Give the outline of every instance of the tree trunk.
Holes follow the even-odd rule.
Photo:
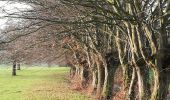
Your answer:
[[[90,78],[89,73],[90,73],[89,68],[87,64],[88,63],[84,64],[80,67],[80,74],[81,84],[83,88],[87,88]]]
[[[132,76],[129,88],[128,89],[128,93],[127,100],[135,100],[136,96],[135,98],[135,86],[137,81],[136,72],[135,68],[133,66],[132,75]]]
[[[114,80],[115,72],[117,68],[117,66],[109,65],[108,65],[106,69],[104,70],[106,70],[105,73],[106,73],[105,76],[105,80],[102,93],[102,100],[111,100],[113,97],[113,92]],[[107,77],[106,75],[107,73]],[[112,68],[109,68],[110,67]]]
[[[97,100],[101,100],[101,93],[103,88],[104,78],[105,74],[104,76],[104,71],[103,66],[101,66],[100,62],[97,62],[97,89],[96,94]]]
[[[162,100],[167,100],[167,97],[169,89],[169,78],[168,78],[170,74],[165,70],[163,71],[161,71],[161,77],[160,82],[161,80],[161,86],[160,84],[161,88],[160,86],[161,90],[160,93]]]
[[[123,75],[123,86],[124,90],[128,89],[130,85],[132,76],[132,72],[133,74],[131,66],[127,65],[122,65]]]
[[[148,100],[147,94],[147,90],[151,88],[147,88],[147,76],[146,78],[145,74],[148,74],[143,71],[146,70],[138,67],[145,67],[143,66],[136,66],[136,70],[138,82],[138,85],[139,97],[138,99],[141,100]]]
[[[12,72],[12,76],[16,76],[16,61],[13,62]]]
[[[153,92],[151,96],[151,100],[166,100],[167,98],[168,91],[169,85],[169,77],[168,79],[169,71],[165,68],[168,68],[169,64],[168,62],[169,58],[168,56],[169,56],[168,52],[164,51],[167,50],[169,51],[168,44],[169,46],[168,41],[169,36],[168,38],[167,23],[169,18],[168,16],[164,17],[160,17],[161,16],[165,15],[165,13],[163,9],[164,9],[163,2],[164,2],[163,0],[159,0],[158,3],[159,7],[158,11],[159,10],[158,16],[159,18],[160,16],[159,22],[160,28],[159,32],[159,36],[158,49],[155,62],[155,66],[152,66],[152,69],[154,73],[154,85]],[[169,7],[168,5],[167,9]]]
[[[75,65],[76,71],[75,75],[77,78],[80,74],[80,69],[78,65]]]
[[[151,91],[153,91],[151,96],[151,100],[162,100],[160,97],[159,93],[160,89],[160,73],[158,69],[156,68],[151,69],[153,70],[154,76],[154,83],[153,90]]]
[[[117,29],[116,36],[118,37],[115,38],[118,52],[119,59],[123,72],[123,86],[124,90],[128,90],[131,80],[132,74],[131,76],[132,70],[132,69],[130,65],[126,63],[128,56],[127,58],[128,54],[127,56],[127,50],[125,49],[126,47],[125,43],[120,40],[120,38],[122,38],[121,34]]]
[[[73,78],[74,78],[74,77],[76,73],[76,67],[72,66],[70,66],[70,77]]]
[[[97,79],[96,72],[94,71],[92,71],[92,83],[91,92],[92,94],[95,90],[97,83],[96,85],[97,81],[96,83],[97,80],[96,77]]]
[[[115,60],[112,53],[109,53],[108,55],[107,53],[106,60],[107,65],[105,67],[105,80],[102,93],[102,100],[112,100],[113,96],[113,92],[114,80],[115,73],[118,67],[118,61],[116,61],[116,58]]]
[[[17,70],[21,70],[20,65],[20,63],[18,63],[17,66]]]
[[[82,65],[80,68],[80,78],[82,82],[84,79],[84,67]]]
[[[169,75],[168,77],[169,73],[164,69],[161,70],[157,68],[152,68],[154,75],[154,82],[153,91],[151,96],[151,100],[167,100],[167,96],[169,87],[169,77],[168,79]]]

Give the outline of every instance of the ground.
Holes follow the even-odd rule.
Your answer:
[[[54,67],[50,68],[40,67],[25,67],[21,69],[23,70],[17,71],[17,76],[11,76],[11,67],[3,67],[1,68],[0,69],[0,100],[91,100],[90,97],[77,91],[72,90],[70,89],[68,71],[69,73],[69,68],[63,67]]]

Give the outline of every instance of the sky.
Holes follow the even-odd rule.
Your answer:
[[[12,13],[20,11],[18,10],[23,10],[31,8],[30,6],[23,3],[16,3],[12,2],[14,3],[5,1],[0,1],[0,29],[4,29],[4,28],[6,25],[6,23],[8,19],[7,18],[3,18],[1,17],[5,15],[6,14],[1,11],[4,9],[8,12],[6,13]]]

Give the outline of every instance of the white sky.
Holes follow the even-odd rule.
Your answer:
[[[14,3],[5,1],[0,1],[0,29],[2,29],[7,25],[5,23],[7,22],[7,18],[2,18],[3,15],[5,15],[5,13],[2,13],[2,9],[6,9],[4,10],[8,12],[6,13],[12,13],[20,11],[18,10],[23,10],[30,9],[32,8],[28,5],[21,3],[16,3],[12,2]]]

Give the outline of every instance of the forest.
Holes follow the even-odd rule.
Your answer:
[[[78,91],[85,91],[84,94],[88,94],[95,97],[91,100],[170,100],[170,90],[169,86],[170,78],[170,18],[170,0],[1,0],[0,3],[0,28],[0,62],[3,64],[12,64],[12,76],[18,75],[16,70],[22,69],[22,64],[32,65],[33,64],[46,64],[50,67],[56,64],[60,66],[67,66],[70,68],[69,79],[74,86]]]

